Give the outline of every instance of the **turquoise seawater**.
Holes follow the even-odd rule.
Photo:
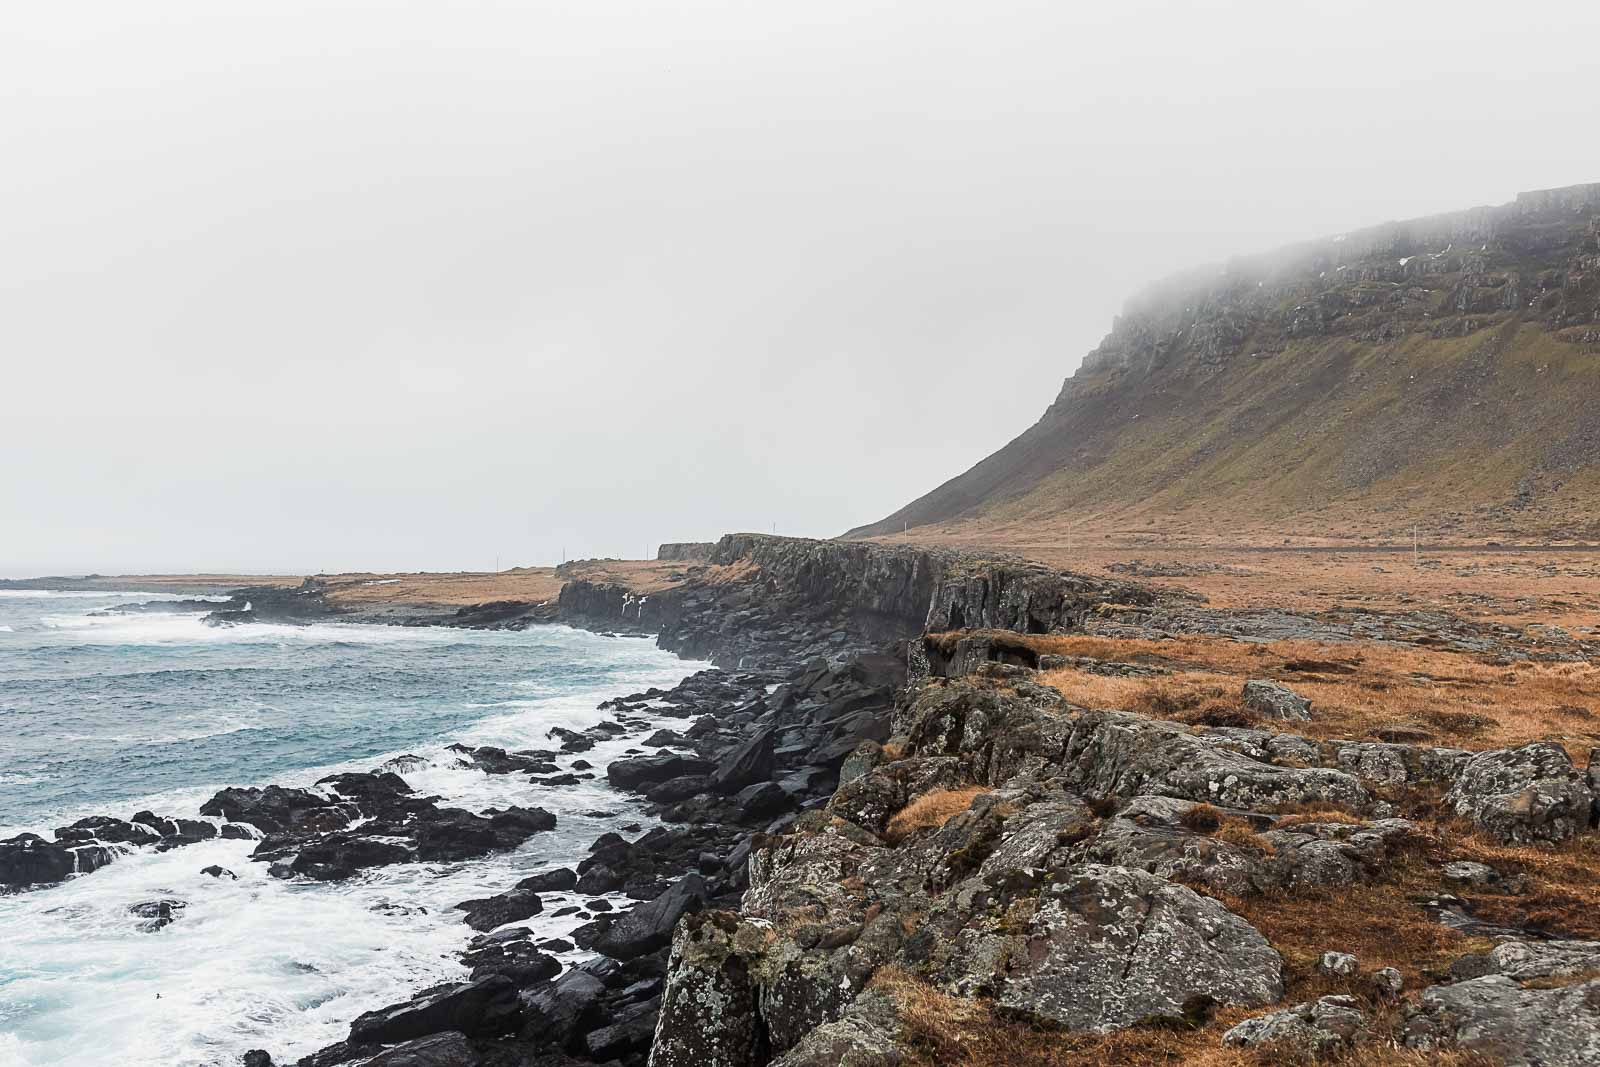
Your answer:
[[[0,592],[0,836],[49,830],[90,813],[127,817],[141,808],[190,817],[218,787],[271,783],[307,785],[330,772],[369,768],[401,753],[422,756],[428,765],[404,775],[413,787],[473,810],[512,803],[541,805],[556,813],[561,825],[513,853],[464,864],[402,864],[338,885],[309,885],[273,879],[247,858],[253,843],[219,840],[159,853],[143,849],[60,886],[0,898],[0,1066],[231,1064],[248,1047],[267,1047],[282,1061],[344,1037],[353,1016],[461,972],[453,956],[467,938],[454,902],[502,890],[530,872],[572,863],[595,835],[640,815],[598,780],[549,790],[518,776],[490,776],[460,766],[444,749],[452,742],[546,748],[551,726],[582,728],[601,720],[599,701],[652,686],[670,687],[695,668],[643,641],[607,638],[559,626],[503,632],[345,625],[209,627],[198,614],[119,614],[117,607],[159,598],[146,594],[39,593],[4,590]],[[142,932],[127,906],[163,896],[188,902],[179,921],[157,933]],[[621,740],[582,755],[600,770],[629,744]],[[237,882],[199,874],[213,862],[238,873]]]

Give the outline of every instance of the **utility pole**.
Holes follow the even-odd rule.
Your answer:
[[[1413,530],[1413,558],[1414,566],[1419,565],[1418,528],[1415,524]]]

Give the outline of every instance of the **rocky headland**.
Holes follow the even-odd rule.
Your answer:
[[[523,626],[556,619],[610,634],[654,633],[662,646],[715,664],[672,690],[620,695],[589,732],[555,731],[546,750],[458,749],[457,756],[491,774],[523,775],[557,790],[583,773],[642,800],[655,825],[597,839],[586,854],[497,894],[461,901],[463,978],[355,1019],[347,1040],[298,1061],[306,1067],[633,1064],[745,1067],[853,1064],[1418,1062],[1582,1064],[1600,1055],[1600,924],[1593,919],[1598,781],[1581,747],[1583,706],[1519,729],[1442,704],[1367,722],[1339,704],[1340,686],[1375,691],[1472,674],[1502,685],[1585,684],[1595,645],[1581,636],[1492,625],[1439,612],[1223,610],[1192,594],[954,550],[732,534],[684,559],[681,579],[646,594],[617,581],[569,580],[551,608],[453,612],[447,625]],[[342,879],[383,863],[464,858],[514,846],[554,824],[536,807],[472,814],[412,793],[403,761],[302,789],[224,789],[192,820],[141,812],[0,843],[0,871],[13,888],[83,875],[128,847],[174,848],[218,833],[259,838],[254,857],[281,878]],[[269,596],[242,590],[215,622],[352,618],[313,583]],[[522,921],[553,905],[579,908],[570,944],[540,943]],[[624,738],[630,750],[601,768],[578,765],[597,740]],[[149,901],[151,928],[181,920],[182,901]],[[552,953],[576,947],[593,954],[566,968]],[[1581,724],[1547,739],[1536,732],[1561,721]]]

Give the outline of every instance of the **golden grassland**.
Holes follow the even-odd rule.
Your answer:
[[[464,606],[499,601],[524,601],[537,604],[555,600],[568,580],[585,580],[625,585],[634,593],[647,595],[669,588],[681,581],[688,566],[682,562],[587,560],[566,564],[559,568],[543,567],[514,568],[500,572],[474,572],[391,574],[357,573],[317,576],[325,585],[330,603],[347,606],[408,605]]]
[[[1255,726],[1267,725],[1239,703],[1245,679],[1277,680],[1314,701],[1311,722],[1277,723],[1277,728],[1324,740],[1387,740],[1475,749],[1505,747],[1543,739],[1559,740],[1582,763],[1590,746],[1600,746],[1600,667],[1590,663],[1499,659],[1443,650],[1370,641],[1331,643],[1304,641],[1249,643],[1206,635],[1154,640],[1065,635],[1011,636],[1041,652],[1160,667],[1171,673],[1150,678],[1106,676],[1071,667],[1044,672],[1040,679],[1078,706],[1124,710],[1194,725]]]

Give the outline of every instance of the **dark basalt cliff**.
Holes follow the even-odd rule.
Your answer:
[[[1080,521],[1154,519],[1166,528],[1210,532],[1333,524],[1340,532],[1406,523],[1459,532],[1578,536],[1597,532],[1589,501],[1600,482],[1600,413],[1591,401],[1600,388],[1600,183],[1522,194],[1512,203],[1387,224],[1188,272],[1155,285],[1130,301],[1101,345],[1087,356],[1037,423],[1003,449],[897,512],[846,536],[889,536],[909,525],[956,528],[976,535],[1024,523],[1036,537],[1070,514]]]
[[[682,585],[653,595],[639,595],[617,585],[570,581],[558,600],[560,619],[593,628],[658,633],[660,646],[690,658],[707,658],[721,666],[774,666],[818,655],[835,658],[936,630],[981,627],[1040,633],[1071,628],[1099,603],[1151,603],[1153,595],[1146,587],[1065,574],[1020,559],[983,557],[955,551],[891,545],[815,540],[743,533],[725,535],[708,554],[708,566]]]

